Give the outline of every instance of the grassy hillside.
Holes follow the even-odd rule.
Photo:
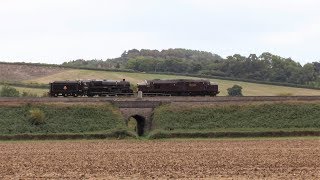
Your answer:
[[[44,134],[67,133],[107,133],[121,128],[125,128],[124,122],[121,118],[120,112],[109,104],[99,105],[90,104],[88,105],[76,105],[54,104],[39,104],[37,105],[4,106],[0,106],[0,135],[34,134]],[[43,124],[36,125],[32,119],[36,116],[40,116],[39,113],[35,115],[31,115],[31,111],[37,109],[44,114],[43,118],[44,122]]]
[[[10,86],[16,88],[20,93],[21,95],[24,91],[25,92],[36,94],[40,97],[41,97],[50,90],[41,88],[30,88],[22,87]],[[0,85],[0,90],[2,87],[2,85]]]
[[[23,81],[27,83],[33,82],[46,84],[51,81],[58,80],[63,80],[86,79],[111,79],[118,80],[123,78],[129,81],[134,84],[142,81],[146,79],[164,79],[187,78],[191,78],[184,76],[164,75],[156,74],[138,73],[122,72],[97,71],[91,70],[81,70],[76,69],[72,70],[68,70],[54,74],[43,77]],[[213,79],[209,79],[213,82],[218,83],[221,93],[218,95],[222,96],[227,95],[227,88],[232,87],[235,83],[243,87],[243,94],[246,96],[259,96],[263,95],[268,96],[273,96],[289,94],[292,95],[320,95],[320,90],[309,89],[280,86],[261,84],[252,83],[236,81],[225,80]],[[197,77],[193,79],[198,79]]]
[[[183,106],[167,105],[159,107],[155,111],[153,122],[155,132],[174,133],[178,133],[215,132],[261,132],[298,131],[320,131],[320,103],[275,103],[273,104],[263,104],[241,105],[208,106]]]
[[[142,73],[120,72],[104,71],[90,70],[72,69],[64,68],[56,66],[38,66],[30,64],[0,64],[1,76],[0,81],[5,82],[15,82],[19,84],[19,82],[23,84],[29,83],[33,83],[37,85],[47,85],[49,82],[57,80],[64,80],[87,79],[110,79],[119,80],[124,78],[131,82],[133,85],[146,79],[164,79],[187,78],[191,78],[191,77],[171,75],[166,75]],[[246,96],[258,96],[263,95],[267,96],[288,95],[320,95],[320,90],[311,89],[297,88],[282,86],[252,83],[246,82],[226,80],[214,79],[209,79],[213,82],[218,83],[221,93],[218,95],[222,96],[227,95],[227,88],[231,87],[235,84],[241,85],[243,88],[243,94]],[[16,88],[21,92],[24,91],[35,92],[38,96],[42,96],[44,92],[49,91],[45,89],[33,88],[21,88],[20,86]]]

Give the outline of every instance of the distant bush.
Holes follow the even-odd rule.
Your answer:
[[[30,115],[30,119],[29,119],[32,124],[37,125],[44,124],[45,122],[45,116],[44,112],[39,109],[35,108],[37,109],[32,109],[29,111]]]
[[[293,96],[293,94],[291,93],[280,93],[276,95],[280,96]]]
[[[42,96],[40,97],[49,97],[49,96],[48,92],[43,92]]]
[[[5,85],[1,88],[0,92],[0,96],[3,97],[19,97],[20,94],[19,91],[14,88],[7,85]]]
[[[243,96],[242,93],[242,87],[238,85],[234,85],[233,87],[227,89],[229,97],[230,96]]]
[[[21,95],[23,97],[37,97],[39,96],[35,93],[34,93],[23,91]]]

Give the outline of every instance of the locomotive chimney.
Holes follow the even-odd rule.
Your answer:
[[[125,81],[125,79],[122,80]]]

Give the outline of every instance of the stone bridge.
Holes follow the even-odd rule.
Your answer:
[[[119,108],[126,121],[127,125],[130,119],[130,118],[134,118],[136,120],[137,124],[137,134],[140,136],[149,131],[152,129],[152,119],[154,108],[168,102],[156,101],[112,101],[112,105],[113,104]]]

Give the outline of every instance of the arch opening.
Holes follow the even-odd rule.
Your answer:
[[[130,130],[134,131],[139,135],[137,136],[142,136],[144,134],[145,128],[145,117],[138,115],[134,115],[130,117],[127,122],[127,125]]]

